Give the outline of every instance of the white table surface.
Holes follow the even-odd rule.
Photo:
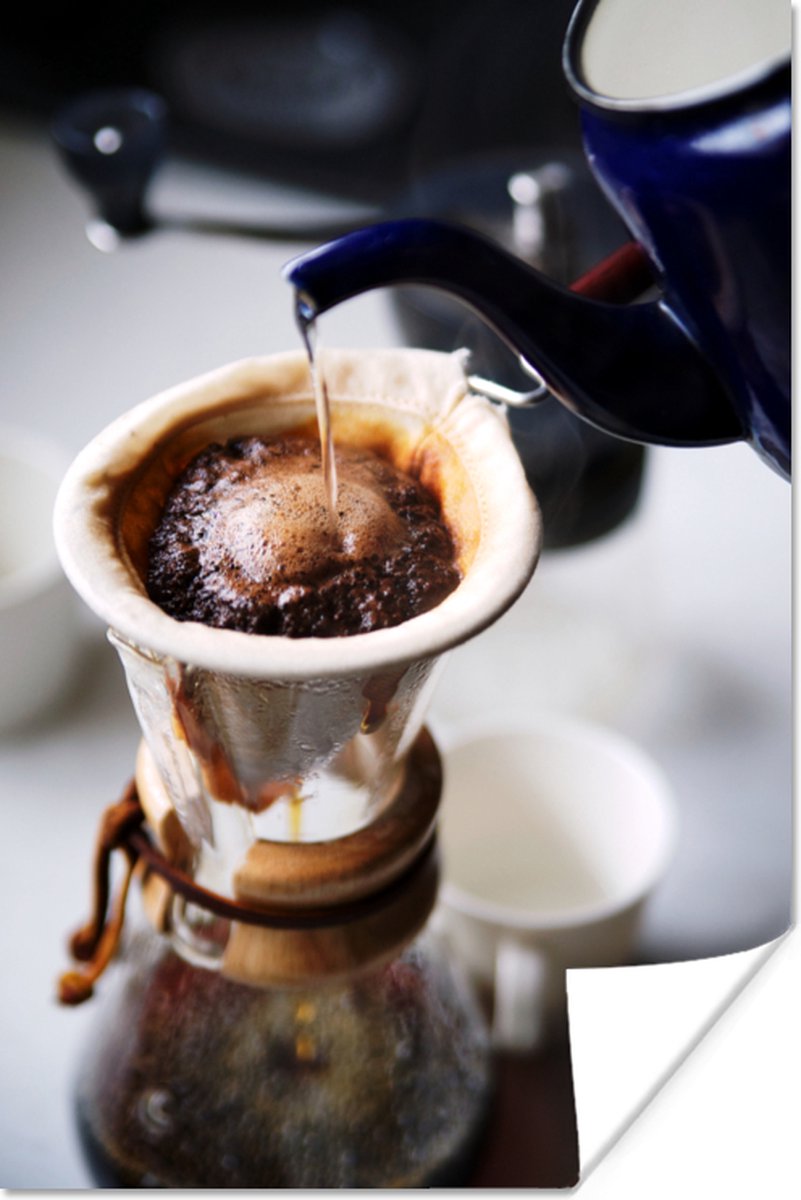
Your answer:
[[[637,515],[615,534],[583,549],[545,556],[527,593],[497,626],[451,656],[435,699],[430,723],[444,741],[487,711],[562,711],[608,724],[649,750],[671,780],[682,825],[675,863],[649,910],[639,951],[642,962],[705,956],[751,947],[780,934],[788,925],[791,881],[791,810],[790,489],[744,445],[711,450],[652,451]],[[0,418],[50,435],[70,456],[116,415],[153,392],[232,359],[297,346],[289,291],[279,278],[280,265],[305,247],[159,234],[105,256],[92,248],[83,234],[84,202],[65,179],[41,131],[21,125],[0,125],[0,249],[2,360]],[[92,1006],[62,1011],[54,1002],[54,980],[65,964],[64,937],[85,915],[89,891],[88,866],[98,815],[130,776],[138,735],[120,668],[98,625],[87,616],[85,666],[65,703],[36,725],[0,740],[2,939],[4,974],[0,1044],[0,1186],[41,1189],[91,1186],[72,1128],[70,1085],[79,1047],[92,1019]],[[229,215],[285,215],[289,207],[331,213],[331,206],[290,192],[172,165],[159,177],[154,198],[165,207],[194,204]],[[321,322],[324,345],[398,345],[401,337],[385,295],[372,294],[336,309]]]

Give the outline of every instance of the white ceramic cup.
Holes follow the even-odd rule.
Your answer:
[[[492,988],[494,1038],[499,1049],[530,1051],[546,1041],[564,1007],[564,971],[568,968],[621,965],[631,961],[645,902],[665,872],[675,842],[676,820],[669,788],[661,771],[637,746],[601,727],[569,719],[542,717],[521,723],[500,723],[444,745],[445,783],[440,826],[444,879],[438,913],[440,928],[477,983]]]
[[[0,731],[7,732],[33,719],[55,702],[71,678],[78,654],[77,605],[57,558],[52,527],[52,512],[58,486],[67,462],[49,441],[17,427],[1,426],[0,431],[0,663]]]

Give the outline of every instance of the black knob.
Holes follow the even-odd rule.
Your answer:
[[[161,158],[166,142],[167,110],[164,101],[156,94],[140,88],[121,88],[89,92],[71,101],[56,114],[51,127],[52,136],[69,171],[90,193],[99,216],[122,235],[143,234],[153,226],[145,205],[146,190]]]

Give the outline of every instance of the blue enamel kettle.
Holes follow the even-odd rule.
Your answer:
[[[597,179],[650,263],[659,294],[625,304],[581,295],[551,281],[476,232],[449,223],[416,219],[385,222],[352,232],[290,262],[284,274],[297,291],[299,314],[308,321],[346,299],[374,288],[399,283],[429,284],[453,294],[479,313],[562,402],[597,427],[631,441],[672,445],[713,445],[745,438],[780,475],[790,475],[790,205],[791,189],[790,6],[783,0],[581,0],[571,20],[564,47],[564,72],[580,104],[585,153]]]

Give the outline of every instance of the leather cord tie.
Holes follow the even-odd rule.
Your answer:
[[[133,780],[126,789],[121,799],[104,811],[97,838],[93,868],[93,912],[89,922],[76,931],[69,941],[71,956],[85,966],[80,970],[69,970],[60,977],[57,996],[62,1004],[76,1005],[91,997],[95,983],[115,954],[122,930],[126,902],[132,874],[138,855],[127,843],[127,837],[144,822],[144,815]],[[110,887],[109,879],[111,854],[118,849],[123,851],[127,863],[122,883],[108,915]]]
[[[72,956],[83,968],[69,970],[59,978],[58,999],[64,1005],[78,1005],[91,997],[95,983],[114,956],[120,941],[127,898],[133,872],[139,862],[166,880],[172,890],[191,902],[224,919],[276,929],[311,929],[337,926],[358,920],[391,904],[435,851],[436,840],[433,831],[415,859],[401,874],[379,890],[354,900],[328,906],[298,908],[258,906],[226,897],[197,885],[192,877],[168,861],[144,830],[145,814],[140,802],[135,781],[130,782],[120,800],[106,810],[101,820],[94,860],[94,907],[91,919],[72,936],[68,945]],[[109,911],[109,879],[111,856],[115,850],[122,852],[126,861],[125,875]]]

